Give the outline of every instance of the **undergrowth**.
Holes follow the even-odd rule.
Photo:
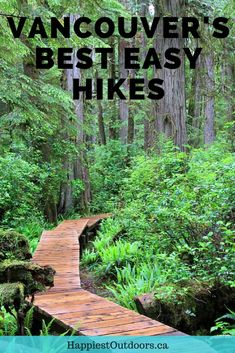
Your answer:
[[[114,217],[104,222],[91,250],[84,252],[83,261],[94,269],[99,277],[105,277],[109,289],[120,304],[130,308],[135,309],[133,298],[137,295],[155,291],[160,285],[169,288],[169,293],[174,292],[174,285],[183,281],[195,281],[211,283],[216,282],[235,287],[234,276],[234,252],[235,248],[234,239],[234,207],[235,191],[234,187],[235,175],[234,171],[235,163],[231,147],[224,138],[221,138],[208,149],[194,149],[188,153],[180,152],[169,142],[164,145],[160,154],[147,156],[142,155],[132,158],[129,168],[123,173],[122,184],[118,192],[119,207],[115,209]],[[99,207],[99,201],[94,208]]]

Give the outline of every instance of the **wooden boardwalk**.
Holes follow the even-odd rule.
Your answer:
[[[104,214],[93,217],[83,218],[79,220],[70,220],[62,222],[54,231],[45,231],[42,236],[32,261],[42,265],[51,265],[56,271],[54,286],[45,293],[39,294],[35,297],[34,305],[39,313],[45,316],[54,317],[64,327],[72,329],[76,328],[78,335],[93,336],[121,336],[144,336],[167,335],[182,335],[182,333],[173,328],[122,307],[108,300],[81,289],[79,270],[79,264],[81,240],[92,229],[103,219],[110,215]]]

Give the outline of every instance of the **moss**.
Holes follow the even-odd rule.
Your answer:
[[[45,290],[47,286],[53,286],[53,280],[55,272],[50,266],[46,266],[42,267],[36,264],[29,262],[19,261],[15,260],[11,261],[9,260],[5,260],[0,263],[0,283],[13,282],[13,283],[20,282],[24,285],[25,289],[25,296],[30,295],[36,292]]]
[[[0,307],[6,305],[10,307],[11,306],[16,306],[16,304],[17,302],[19,306],[23,303],[24,299],[24,285],[21,283],[3,283],[5,284],[0,284]]]
[[[0,260],[11,259],[27,260],[31,258],[30,249],[29,244],[27,238],[20,234],[14,231],[10,230],[6,230],[0,229]]]
[[[25,301],[25,298],[39,292],[46,290],[46,287],[53,286],[55,271],[49,266],[41,266],[27,260],[31,258],[31,255],[29,249],[29,244],[27,238],[16,232],[10,230],[6,231],[0,229],[0,307],[5,307],[6,311],[15,317],[17,317],[17,329],[19,334],[24,335],[24,319],[27,309],[27,305]],[[13,312],[13,308],[16,312],[16,316]]]
[[[199,332],[209,333],[210,326],[213,326],[214,320],[224,314],[226,307],[233,308],[235,300],[235,289],[216,282],[199,282],[195,280],[186,282],[182,281],[177,284],[169,284],[161,287],[154,293],[147,294],[134,298],[139,312],[176,328],[186,333],[192,334],[196,334]]]

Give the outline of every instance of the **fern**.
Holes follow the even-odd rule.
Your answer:
[[[231,311],[233,310],[228,309],[229,313],[226,314],[220,317],[216,320],[215,321],[215,326],[211,327],[210,333],[215,332],[221,333],[224,335],[226,335],[235,336],[235,312]],[[230,323],[222,320],[228,320],[231,322],[232,320],[232,323]]]
[[[40,330],[40,336],[50,336],[50,331],[53,324],[55,320],[54,317],[47,325],[44,319],[42,321],[42,330]]]
[[[32,327],[33,323],[33,319],[34,307],[30,308],[30,310],[26,313],[25,320],[24,325],[25,323],[25,329],[27,332],[27,333],[31,332]]]
[[[9,314],[3,309],[0,313],[0,336],[12,336],[16,335],[17,331],[17,323],[15,318]]]

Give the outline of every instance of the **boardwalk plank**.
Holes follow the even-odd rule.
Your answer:
[[[79,323],[78,335],[92,335],[96,336],[103,335],[118,335],[131,335],[135,336],[140,335],[171,335],[182,334],[173,328],[139,314],[128,309],[124,308],[113,302],[81,289],[79,271],[79,237],[83,234],[86,229],[93,229],[101,220],[112,215],[109,214],[102,214],[92,217],[88,217],[78,220],[65,220],[53,230],[43,232],[41,239],[33,257],[32,261],[41,265],[51,265],[56,271],[54,282],[54,287],[49,289],[46,293],[41,293],[36,296],[34,303],[35,308],[43,315],[54,318],[65,327],[74,328]]]

